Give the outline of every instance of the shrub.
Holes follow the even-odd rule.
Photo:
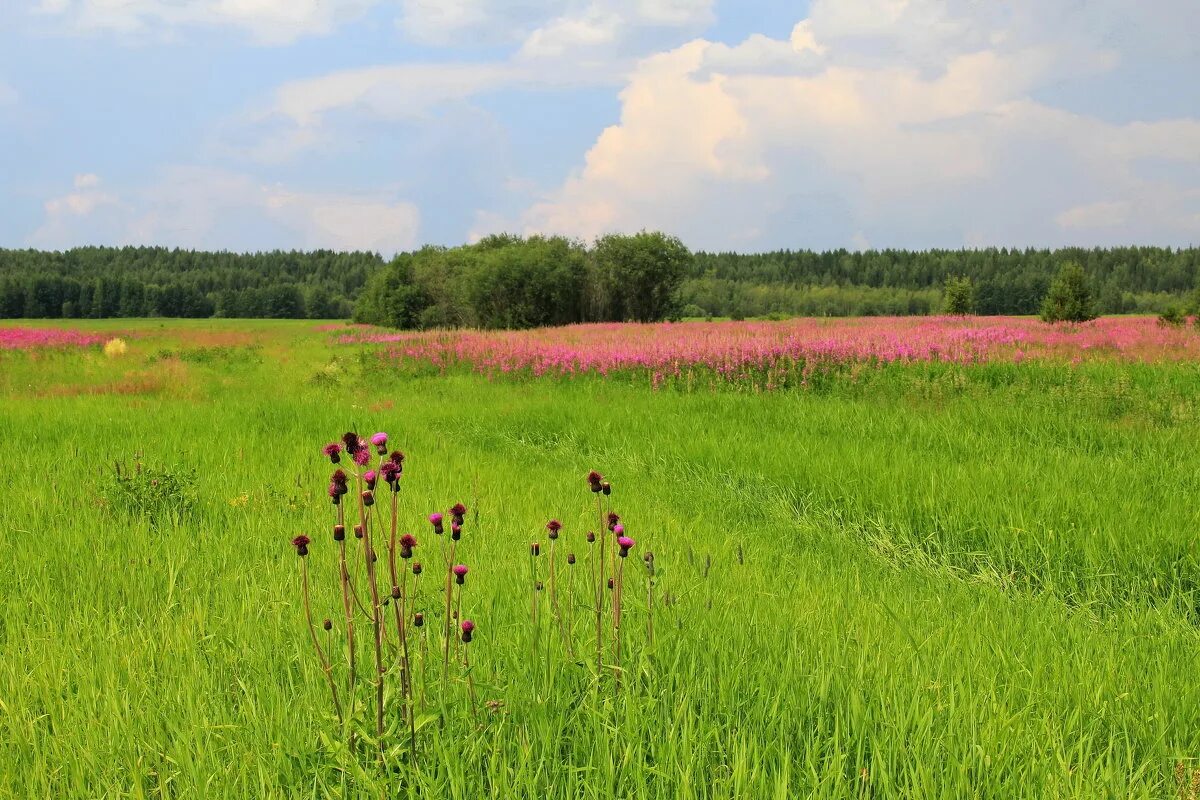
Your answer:
[[[1069,262],[1063,266],[1044,299],[1041,312],[1042,319],[1047,322],[1058,322],[1062,321],[1077,322],[1087,321],[1096,318],[1091,292],[1083,268],[1077,263]]]

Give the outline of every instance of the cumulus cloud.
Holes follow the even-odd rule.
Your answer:
[[[1200,240],[1200,120],[1190,118],[1117,124],[1055,107],[1037,99],[1037,91],[1072,76],[1101,74],[1147,43],[1139,9],[1106,3],[1102,14],[1089,9],[1065,24],[1076,4],[1065,0],[1000,5],[959,0],[818,0],[786,40],[755,36],[735,47],[699,40],[643,60],[621,92],[621,122],[601,132],[577,171],[516,219],[486,222],[529,232],[554,232],[589,237],[610,231],[660,226],[701,247],[850,246],[869,242],[900,246],[1041,244],[1096,243],[1139,241],[1186,243]],[[1145,170],[1148,160],[1186,168]],[[1126,19],[1129,36],[1112,37]]]
[[[365,194],[310,192],[262,182],[243,174],[201,167],[177,166],[164,170],[155,183],[118,192],[108,190],[96,175],[77,175],[73,191],[45,202],[45,220],[29,239],[32,246],[60,248],[83,244],[152,244],[207,249],[230,248],[249,250],[300,248],[362,249],[390,253],[416,246],[421,215],[414,204],[381,193]]]
[[[190,0],[183,2],[168,0],[42,0],[34,11],[39,15],[64,24],[76,32],[115,33],[138,36],[171,34],[175,29],[195,27],[242,29],[258,42],[266,44],[285,44],[304,36],[327,34],[346,21],[356,18],[374,4],[376,0]]]

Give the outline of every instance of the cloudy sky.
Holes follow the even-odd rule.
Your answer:
[[[0,247],[138,243],[239,250],[330,247],[396,251],[427,243],[457,244],[491,232],[558,233],[589,239],[604,232],[659,228],[681,236],[692,248],[721,249],[1200,244],[1200,16],[1191,0],[345,0],[0,0]]]

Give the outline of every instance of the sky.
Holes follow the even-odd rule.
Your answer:
[[[394,252],[432,244],[455,245],[493,233],[560,234],[588,241],[604,233],[659,229],[706,250],[1200,245],[1200,18],[1193,0],[285,0],[0,0],[0,247],[64,248],[92,244],[145,244],[237,251],[328,248]]]

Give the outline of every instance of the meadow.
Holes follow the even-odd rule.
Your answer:
[[[1200,798],[1200,573],[1197,452],[1200,430],[1200,331],[1122,317],[1064,330],[1028,320],[805,322],[642,327],[596,326],[515,334],[400,334],[312,321],[120,320],[0,324],[0,433],[8,463],[0,521],[0,798],[428,797],[663,798]],[[427,566],[440,560],[426,517],[461,501],[469,508],[460,551],[471,569],[462,602],[476,624],[469,672],[426,675],[438,699],[424,705],[415,766],[403,731],[390,731],[385,766],[346,745],[306,628],[294,536],[309,535],[314,615],[339,618],[326,445],[348,431],[385,431],[406,456],[399,515]],[[530,549],[552,517],[564,524],[557,551],[586,553],[598,510],[585,478],[594,469],[613,482],[612,505],[638,546],[628,563],[627,651],[621,681],[561,642],[546,593],[531,593]],[[440,566],[415,602],[440,624]],[[564,602],[587,652],[587,592]],[[107,356],[101,345],[119,335],[127,350]],[[639,556],[654,552],[654,587]]]

